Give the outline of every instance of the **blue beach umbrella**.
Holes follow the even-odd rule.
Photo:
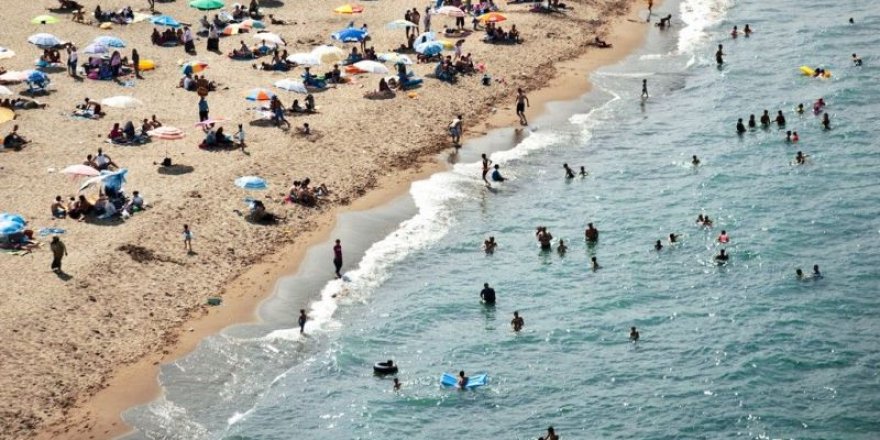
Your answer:
[[[26,80],[26,81],[31,82],[47,82],[49,79],[48,75],[41,71],[37,70],[31,70]]]
[[[99,43],[92,43],[84,48],[83,53],[88,54],[104,54],[109,53],[109,49],[106,45]]]
[[[21,232],[25,226],[15,222],[7,221],[0,221],[0,235],[9,235]]]
[[[40,33],[32,35],[28,38],[28,42],[37,46],[41,48],[51,48],[58,45],[62,43],[57,37],[51,34],[45,33]]]
[[[442,52],[443,48],[443,44],[439,42],[435,41],[431,41],[424,43],[420,44],[415,47],[416,52],[428,56],[433,56],[438,54]]]
[[[235,181],[235,185],[243,189],[258,190],[267,189],[267,182],[262,178],[255,176],[244,176],[236,179]]]
[[[92,42],[102,44],[109,47],[119,48],[123,48],[126,46],[125,42],[121,39],[117,37],[109,36],[99,36]]]
[[[155,25],[170,27],[175,28],[182,26],[179,22],[170,16],[166,15],[162,15],[160,16],[151,18],[151,23]]]
[[[114,172],[110,172],[102,171],[102,175],[104,187],[117,191],[121,190],[122,187],[126,180],[126,176],[128,172],[127,169],[124,168]]]
[[[347,28],[331,34],[331,38],[336,40],[344,42],[359,42],[364,40],[367,36],[368,32],[360,29],[354,28]]]

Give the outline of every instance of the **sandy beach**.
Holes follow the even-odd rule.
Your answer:
[[[156,366],[189,352],[202,338],[229,324],[253,319],[256,304],[270,292],[277,277],[292,271],[308,246],[327,236],[339,211],[366,208],[406,191],[409,182],[440,168],[435,154],[451,147],[446,127],[456,114],[464,115],[465,138],[514,122],[513,101],[517,86],[530,91],[530,115],[538,112],[543,102],[576,97],[587,90],[586,74],[597,67],[618,61],[641,43],[644,33],[642,4],[624,0],[572,1],[566,13],[528,13],[530,4],[500,5],[509,22],[516,25],[525,41],[514,46],[482,43],[482,31],[466,36],[463,50],[485,65],[493,83],[483,86],[478,75],[464,76],[454,85],[431,78],[434,62],[410,66],[426,82],[409,97],[405,91],[388,100],[366,100],[363,93],[376,89],[379,76],[365,74],[315,95],[318,114],[287,116],[294,128],[308,122],[314,132],[307,136],[263,124],[252,125],[254,104],[243,99],[250,88],[264,87],[278,93],[285,105],[303,97],[272,87],[272,82],[303,73],[301,67],[285,73],[254,70],[251,64],[205,50],[205,39],[196,41],[197,57],[185,54],[182,47],[167,48],[150,45],[151,24],[147,21],[108,29],[71,22],[69,14],[58,12],[59,24],[29,25],[31,17],[47,13],[46,2],[4,11],[3,23],[12,27],[0,43],[18,54],[0,63],[7,70],[29,70],[42,51],[26,42],[30,34],[47,31],[82,48],[99,35],[113,35],[126,40],[125,56],[134,48],[159,66],[128,86],[117,82],[70,78],[62,71],[51,74],[51,94],[37,97],[47,108],[17,111],[17,118],[0,126],[3,136],[17,123],[21,134],[32,141],[24,150],[1,153],[2,211],[20,214],[29,220],[28,229],[60,228],[70,256],[64,259],[64,277],[50,272],[49,237],[37,237],[43,244],[31,253],[2,255],[4,268],[11,274],[0,297],[0,336],[4,340],[0,370],[0,438],[109,438],[127,431],[118,412],[157,396]],[[52,219],[49,207],[55,196],[75,196],[79,182],[57,172],[102,147],[120,167],[129,169],[126,192],[140,191],[149,207],[124,222],[79,222],[69,219]],[[370,25],[373,46],[381,53],[404,43],[404,31],[385,30],[383,24],[402,17],[410,2],[394,0],[366,4],[362,15],[333,14],[334,3],[315,7],[292,0],[264,10],[292,24],[268,27],[286,39],[289,53],[308,51],[352,20]],[[228,133],[243,123],[249,140],[246,150],[199,150],[197,94],[177,88],[181,62],[196,60],[209,64],[204,74],[220,86],[207,96],[212,117],[226,116]],[[158,141],[131,148],[104,143],[113,122],[138,121],[154,114],[165,124],[181,128],[188,136],[180,141]],[[78,120],[69,115],[83,98],[99,99],[130,94],[146,104],[134,109],[105,108],[106,116],[98,120]],[[291,182],[309,177],[332,191],[316,208],[281,203]],[[246,197],[259,198],[284,221],[270,226],[251,224],[235,211],[247,211]],[[203,14],[178,1],[157,4],[157,11],[194,24]],[[257,174],[270,182],[268,191],[249,192],[232,185],[235,177]],[[184,174],[161,173],[157,164],[167,154],[175,163],[193,167]],[[225,54],[243,40],[252,45],[251,34],[221,38],[220,51]],[[180,234],[185,223],[194,230],[193,255],[185,252]],[[595,49],[586,44],[599,34],[614,45],[613,49]],[[454,19],[438,16],[431,21],[433,30],[454,25]],[[117,10],[131,2],[117,0],[100,2],[104,10]],[[222,307],[205,306],[208,297],[223,297]],[[141,1],[130,4],[137,10],[147,6]],[[9,85],[17,94],[27,87]]]

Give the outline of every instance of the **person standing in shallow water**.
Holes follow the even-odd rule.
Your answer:
[[[304,335],[304,327],[308,319],[308,318],[304,309],[300,309],[300,315],[298,319],[298,323],[300,328],[300,333]]]
[[[343,262],[342,253],[341,240],[337,239],[333,248],[334,256],[333,262],[335,267],[335,274],[337,278],[342,278],[340,271],[342,267]]]
[[[649,97],[647,86],[647,79],[643,79],[642,86],[641,98],[644,99],[650,98]]]
[[[511,321],[511,325],[514,331],[517,332],[521,331],[524,326],[524,320],[519,314],[516,310],[513,314],[514,317]]]
[[[630,340],[633,342],[637,342],[641,336],[634,325],[631,329],[630,336]]]

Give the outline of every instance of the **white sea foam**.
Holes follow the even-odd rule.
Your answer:
[[[200,439],[207,438],[209,434],[208,428],[192,420],[187,413],[186,409],[173,403],[166,398],[166,396],[163,396],[158,399],[149,405],[149,412],[145,415],[153,419],[149,424],[143,426],[154,426],[161,427],[161,433],[143,432],[147,438],[178,439]],[[174,433],[174,437],[168,437],[166,433]]]
[[[680,5],[680,11],[681,21],[685,24],[679,33],[678,50],[679,53],[688,53],[695,50],[709,38],[708,28],[717,24],[723,19],[727,11],[732,6],[733,0],[683,0]]]

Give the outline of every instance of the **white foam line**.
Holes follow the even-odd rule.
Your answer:
[[[682,54],[693,52],[701,45],[708,40],[709,36],[707,29],[721,22],[732,5],[732,0],[683,0],[680,5],[680,13],[681,19],[685,26],[679,31],[678,52]]]

